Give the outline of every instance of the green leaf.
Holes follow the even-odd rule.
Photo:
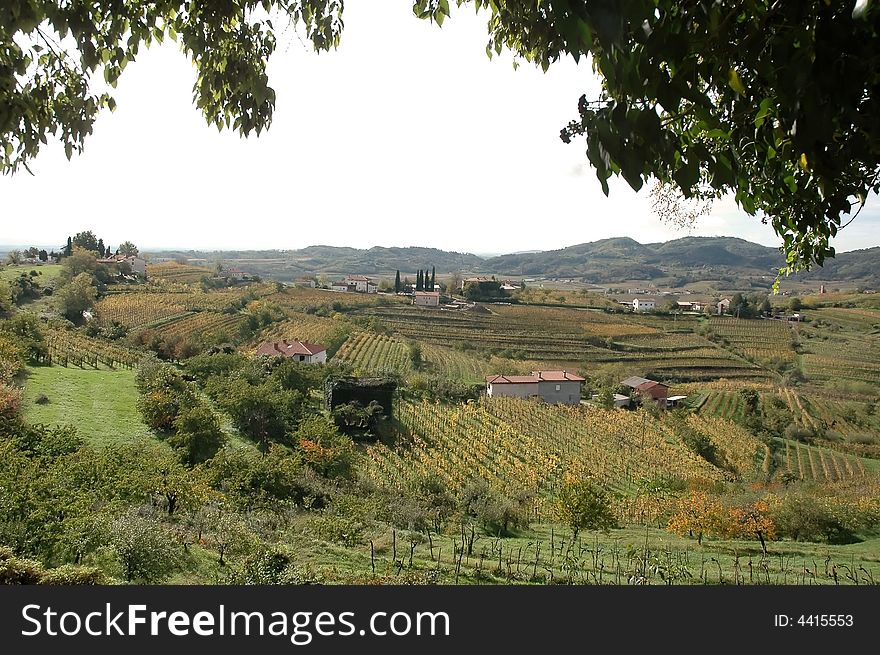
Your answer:
[[[797,184],[795,179],[793,175],[789,175],[782,179],[792,193],[797,193]]]

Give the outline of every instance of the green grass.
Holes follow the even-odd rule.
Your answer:
[[[9,280],[16,278],[22,273],[28,273],[32,270],[38,271],[37,281],[43,286],[60,275],[62,268],[61,264],[50,264],[38,265],[26,264],[24,265],[8,265],[0,269],[0,279]]]
[[[138,394],[135,384],[135,374],[134,370],[82,369],[74,367],[49,366],[29,368],[25,390],[24,413],[30,422],[52,425],[70,424],[76,427],[80,435],[94,445],[106,445],[128,443],[137,438],[150,438],[152,433],[142,420],[136,406]],[[35,404],[35,399],[43,393],[50,402],[43,404]]]

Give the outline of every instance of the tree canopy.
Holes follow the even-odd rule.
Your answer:
[[[880,52],[878,3],[831,0],[715,2],[707,0],[638,0],[622,3],[606,0],[454,0],[488,14],[489,56],[507,51],[546,70],[561,58],[589,59],[603,83],[598,98],[580,97],[576,116],[560,133],[566,143],[584,136],[587,156],[607,195],[610,175],[621,175],[636,191],[652,178],[669,193],[661,193],[657,211],[679,219],[688,200],[712,200],[731,193],[742,210],[771,224],[783,240],[788,272],[807,267],[835,254],[829,240],[865,202],[870,192],[880,193]],[[193,100],[208,122],[247,135],[269,127],[276,98],[266,75],[267,60],[274,50],[277,16],[303,29],[316,51],[337,47],[342,31],[343,0],[180,0],[72,3],[55,0],[9,0],[0,15],[0,170],[9,174],[28,164],[51,133],[59,136],[69,157],[81,149],[99,110],[116,106],[109,94],[90,92],[90,77],[100,69],[111,86],[142,46],[171,37],[198,67]],[[450,0],[415,0],[413,13],[442,25],[450,13]]]

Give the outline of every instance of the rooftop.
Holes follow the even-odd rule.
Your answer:
[[[316,344],[297,341],[287,341],[286,339],[281,341],[265,342],[260,345],[257,351],[257,355],[279,356],[312,355],[325,351],[326,347]]]
[[[542,381],[557,382],[565,381],[584,382],[586,378],[564,371],[533,371],[530,375],[510,376],[500,375],[486,376],[487,383],[496,384],[534,384]]]

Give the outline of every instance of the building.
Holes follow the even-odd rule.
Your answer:
[[[673,408],[681,406],[688,396],[684,395],[676,395],[667,397],[666,403],[668,408]]]
[[[324,363],[327,359],[326,347],[320,345],[297,341],[293,341],[281,340],[283,341],[266,342],[262,343],[258,349],[256,355],[273,357],[282,356],[301,362],[308,363]]]
[[[314,278],[310,278],[302,277],[296,279],[294,284],[298,287],[316,288],[317,284]]]
[[[413,298],[413,305],[425,306],[430,307],[439,307],[440,293],[436,291],[431,292],[419,291],[415,291]]]
[[[377,293],[379,287],[370,278],[360,275],[349,275],[342,281],[347,285],[355,285],[355,292],[366,293]]]
[[[633,310],[637,312],[653,311],[656,307],[656,300],[640,299],[637,298],[632,301]]]
[[[629,406],[631,402],[630,397],[619,393],[613,393],[613,404],[615,408],[624,408]],[[592,394],[591,399],[596,403],[599,399],[599,394]]]
[[[716,311],[717,315],[721,315],[729,313],[731,301],[728,297],[719,301],[716,306]]]
[[[634,396],[641,402],[649,401],[654,402],[665,409],[667,402],[669,386],[659,382],[636,376],[634,376],[621,381],[621,385],[631,388]]]
[[[352,282],[353,283],[347,283],[343,281],[339,282],[335,282],[331,283],[331,290],[339,292],[348,292],[353,293],[357,291],[356,284]]]
[[[140,256],[134,255],[112,255],[96,260],[100,263],[105,264],[119,264],[126,263],[129,267],[131,272],[145,278],[147,277],[146,266],[146,260]]]
[[[219,274],[222,278],[229,279],[242,280],[245,276],[245,272],[237,268],[223,269]]]
[[[393,402],[397,387],[397,383],[391,378],[343,377],[339,378],[328,378],[325,384],[325,401],[327,409],[331,411],[340,405],[354,402],[366,408],[373,400],[382,407],[382,415],[391,419],[393,412]]]
[[[460,285],[460,289],[463,290],[467,284],[479,284],[493,282],[497,281],[491,277],[484,277],[480,276],[478,277],[470,277],[462,279]]]
[[[502,397],[529,398],[536,397],[546,402],[576,405],[580,403],[582,387],[586,379],[565,371],[534,371],[528,376],[510,376],[500,375],[486,376],[486,392],[489,397],[497,396]]]

